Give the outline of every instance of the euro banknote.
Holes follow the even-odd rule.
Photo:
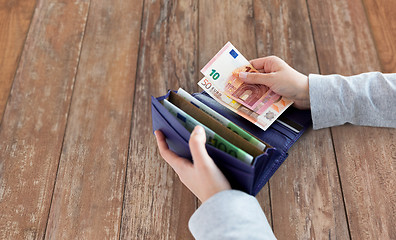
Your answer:
[[[181,124],[190,132],[192,132],[196,125],[200,125],[204,128],[206,135],[206,142],[210,145],[214,146],[214,147],[227,153],[246,163],[251,164],[253,160],[252,156],[229,142],[225,139],[210,129],[196,120],[179,108],[164,98],[163,104],[166,109],[173,115],[174,115]]]
[[[238,78],[236,77],[241,72],[258,72],[240,52],[228,41],[225,46],[200,70],[205,76],[216,88],[220,92],[227,95],[235,101],[241,104],[260,115],[266,112],[271,105],[280,101],[286,102],[286,105],[291,105],[289,100],[280,96],[272,91],[264,85],[258,84],[247,84]]]
[[[268,108],[263,113],[259,114],[239,103],[225,94],[218,90],[214,84],[210,81],[204,77],[198,83],[199,86],[214,99],[218,102],[232,111],[243,117],[262,129],[266,130],[293,102],[287,102],[282,99],[273,104]]]
[[[266,145],[241,128],[220,114],[192,96],[182,88],[178,88],[177,94],[189,101],[204,112],[206,113],[231,130],[235,133],[239,135],[257,147],[261,150],[264,151],[266,147]]]

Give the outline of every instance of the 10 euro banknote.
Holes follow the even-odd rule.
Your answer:
[[[287,104],[283,99],[271,105],[266,111],[261,114],[258,114],[250,109],[247,108],[241,104],[238,103],[228,96],[222,93],[208,80],[208,79],[204,78],[199,81],[198,85],[202,88],[214,99],[218,102],[232,111],[243,117],[262,129],[265,130],[284,112],[291,103]]]
[[[258,72],[240,52],[229,42],[200,70],[206,76],[197,84],[218,101],[243,117],[247,119],[264,130],[268,128],[293,102],[275,93],[264,85],[256,84],[247,84],[235,76],[238,76],[239,72]]]

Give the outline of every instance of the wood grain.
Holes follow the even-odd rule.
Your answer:
[[[122,221],[121,239],[193,239],[188,229],[188,220],[195,210],[196,206],[196,198],[180,181],[173,171],[160,156],[155,139],[152,132],[151,121],[151,104],[150,95],[157,97],[166,94],[167,89],[177,89],[181,87],[190,92],[197,89],[196,85],[198,71],[197,67],[198,11],[196,1],[176,1],[159,0],[155,1],[145,1],[142,22],[139,56],[138,60],[135,97],[134,101],[130,147]]]
[[[395,44],[396,36],[396,12],[395,1],[391,0],[363,0],[363,1],[371,28],[370,28],[374,39],[376,44],[376,49],[380,60],[382,71],[385,72],[396,73],[396,42]]]
[[[394,171],[395,165],[395,148],[393,144],[396,139],[395,129],[362,127],[346,125],[332,128],[332,132],[346,208],[351,238],[356,239],[392,239],[396,237],[395,227],[396,185],[396,176]],[[336,72],[348,75],[381,69],[362,3],[358,0],[329,2],[308,0],[321,72],[325,74]]]
[[[252,59],[257,58],[257,54],[255,33],[253,1],[223,1],[222,4],[213,4],[213,1],[200,1],[199,12],[200,12],[199,47],[200,51],[199,68],[200,69],[223,47],[225,43],[229,41],[248,59]],[[268,183],[257,196],[257,198],[265,213],[270,224],[272,223],[271,214]]]
[[[323,0],[316,1],[308,0],[308,4],[311,21],[320,70],[320,74],[330,74],[334,73],[347,75],[356,74],[369,71],[379,71],[380,67],[376,51],[362,4],[360,0],[327,1]]]
[[[273,218],[273,224],[274,232],[278,239],[311,239],[338,238],[343,239],[348,238],[347,224],[337,172],[334,152],[329,129],[317,131],[307,131],[289,151],[289,156],[285,162],[270,180],[271,203]],[[319,71],[306,1],[300,1],[256,0],[254,10],[258,56],[275,55],[281,57],[294,68],[305,74],[315,73]]]
[[[182,184],[172,170],[160,157],[151,129],[150,96],[164,95],[167,89],[182,87],[190,92],[200,91],[196,83],[201,77],[199,70],[227,41],[231,41],[248,59],[274,54],[281,57],[298,70],[306,74],[319,71],[323,74],[338,73],[347,75],[376,70],[396,73],[396,32],[395,5],[392,0],[347,0],[335,1],[313,0],[282,1],[278,0],[223,1],[219,4],[206,0],[197,1],[157,0],[149,1],[31,0],[0,0],[0,164],[0,239],[86,238],[159,239],[192,239],[186,224],[198,205],[195,197]],[[396,133],[394,129],[346,126],[307,132],[291,149],[289,157],[257,197],[279,239],[333,238],[348,239],[396,239],[396,174]]]
[[[67,2],[59,1],[40,1],[35,12],[18,69],[15,78],[11,94],[4,116],[3,123],[0,127],[0,207],[1,211],[0,226],[0,239],[43,239],[59,159],[69,106],[81,45],[88,9],[88,3],[84,1]],[[69,19],[67,24],[63,24],[65,19]]]
[[[351,237],[357,239],[396,239],[396,234],[395,227],[396,221],[396,178],[395,174],[396,164],[396,133],[395,129],[362,127],[352,126],[343,126],[332,129],[342,185],[349,222]]]
[[[91,2],[90,9],[73,96],[57,178],[48,223],[46,239],[75,239],[82,236],[87,239],[119,239],[123,199],[126,166],[130,132],[130,126],[138,50],[140,24],[142,9],[141,1],[114,1],[103,0]]]
[[[274,231],[278,239],[349,239],[348,227],[343,202],[331,138],[328,129],[314,131],[310,130],[306,132],[292,148],[289,152],[290,155],[286,161],[270,180],[272,209],[274,226]]]
[[[29,0],[17,1],[1,0],[0,3],[0,77],[0,123],[1,123],[5,107],[20,58],[27,34],[35,7],[36,1]]]
[[[248,59],[252,59],[257,57],[255,38],[255,33],[253,9],[253,5],[252,1],[236,1],[228,0],[224,1],[220,4],[214,4],[213,1],[204,0],[200,1],[199,10],[200,15],[199,20],[200,25],[199,32],[199,47],[200,51],[199,62],[199,70],[229,41]]]

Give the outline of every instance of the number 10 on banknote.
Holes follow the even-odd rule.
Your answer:
[[[266,111],[270,106],[281,98],[281,97],[273,92],[264,85],[254,84],[247,84],[235,77],[241,72],[258,72],[240,52],[229,42],[204,66],[204,68],[200,70],[205,76],[217,89],[219,91],[260,115]]]

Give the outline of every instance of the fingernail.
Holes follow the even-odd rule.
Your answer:
[[[239,78],[244,79],[246,79],[248,74],[247,72],[240,72],[239,74]]]
[[[198,134],[203,134],[204,131],[203,127],[202,127],[198,125],[195,127],[195,133]]]

